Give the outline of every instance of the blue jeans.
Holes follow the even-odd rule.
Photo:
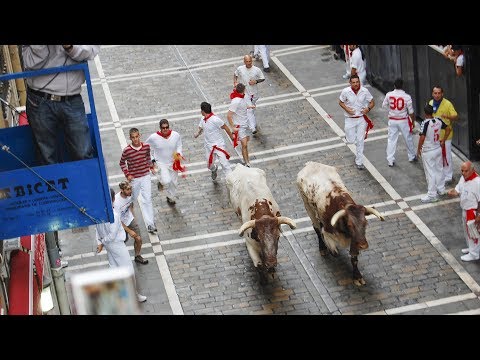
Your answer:
[[[63,129],[64,143],[72,161],[91,158],[95,155],[91,142],[90,134],[83,101],[81,95],[75,96],[64,101],[54,101],[45,99],[28,91],[26,109],[28,121],[31,127],[38,158],[41,165],[51,164],[63,162],[63,153],[64,149],[60,147],[58,136]]]

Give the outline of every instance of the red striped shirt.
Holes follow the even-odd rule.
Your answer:
[[[130,145],[124,148],[119,164],[123,172],[127,178],[130,174],[135,178],[143,177],[148,174],[153,166],[152,165],[150,153],[150,145],[148,144],[142,143],[142,147],[138,150],[135,149]]]

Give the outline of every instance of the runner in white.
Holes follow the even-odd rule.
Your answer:
[[[399,133],[401,133],[405,141],[408,154],[408,160],[411,162],[416,162],[417,158],[415,152],[412,133],[415,122],[415,118],[412,100],[411,96],[403,90],[403,79],[397,78],[394,82],[395,89],[387,93],[383,101],[382,106],[384,108],[388,108],[388,140],[386,149],[388,166],[393,167],[395,163],[395,155]]]
[[[238,83],[243,83],[246,87],[245,93],[249,100],[254,106],[259,98],[259,96],[257,84],[263,82],[265,79],[263,72],[257,67],[253,65],[253,60],[251,55],[244,55],[244,65],[239,66],[234,72],[233,83],[234,89]],[[248,118],[248,125],[254,135],[257,131],[257,123],[255,113],[255,108],[253,108],[248,110],[247,114]]]
[[[181,137],[178,132],[171,130],[167,119],[161,119],[159,125],[161,130],[150,135],[145,142],[149,144],[154,155],[152,162],[154,162],[159,172],[159,180],[158,187],[159,191],[165,188],[167,195],[167,203],[174,206],[175,202],[178,184],[178,173],[174,168],[174,162],[175,160],[179,161],[182,157],[182,142]],[[154,170],[156,173],[157,169]]]
[[[233,140],[234,136],[225,122],[213,113],[210,104],[206,102],[202,102],[200,107],[203,118],[199,121],[198,129],[194,136],[195,139],[203,132],[205,132],[204,137],[205,152],[207,165],[211,172],[211,176],[213,181],[217,179],[218,162],[220,163],[224,172],[225,176],[229,174],[232,171],[228,160],[230,156],[226,151],[225,141],[221,131],[221,129],[225,130],[230,138]]]
[[[357,74],[359,76],[361,85],[364,86],[366,85],[366,67],[363,55],[358,45],[348,45],[351,52],[350,63],[351,71],[351,75]]]

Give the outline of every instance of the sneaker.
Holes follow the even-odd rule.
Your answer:
[[[177,204],[176,203],[176,202],[175,200],[170,198],[167,196],[166,199],[168,204],[173,205]]]
[[[145,302],[147,299],[147,297],[138,293],[136,295],[137,297],[137,301],[141,303]]]
[[[472,261],[479,260],[479,257],[475,257],[470,253],[467,254],[462,256],[461,255],[461,260],[465,261],[469,262],[467,261]]]
[[[356,165],[357,169],[360,170],[364,170],[365,168],[363,164],[359,164],[361,165]]]
[[[249,55],[253,57],[254,57],[254,51],[253,50],[249,52]]]
[[[414,162],[418,162],[418,159],[416,155],[413,159],[412,159],[408,161],[412,163]]]
[[[61,267],[63,268],[68,267],[68,261],[62,260],[61,261]]]
[[[260,56],[261,55],[257,54],[253,56],[256,61],[259,61],[260,60]]]
[[[251,167],[251,164],[250,163],[246,163],[245,166],[249,168]]]
[[[462,251],[461,252],[464,254],[468,254],[469,252],[469,248],[464,248],[460,250]]]
[[[350,74],[345,74],[341,77],[344,79],[349,79],[350,78]]]
[[[270,68],[269,67],[265,67],[264,69],[263,67],[263,71],[268,73],[269,71],[270,73]]]
[[[157,228],[153,226],[149,225],[147,227],[147,231],[150,233],[155,234],[157,232]]]
[[[428,196],[428,195],[426,196],[422,198],[421,197],[421,202],[424,203],[433,203],[438,201],[439,200],[438,197],[433,198]]]
[[[137,255],[136,257],[135,255],[134,261],[141,264],[145,265],[148,264],[148,260],[143,258],[141,255]]]
[[[213,170],[211,170],[211,176],[212,180],[214,180],[215,181],[217,177],[218,166],[216,164]]]
[[[395,163],[396,162],[391,162],[393,163],[388,163],[389,168],[390,167],[394,167]]]
[[[158,191],[163,191],[164,189],[164,187],[162,183],[160,182],[159,181],[157,185]]]
[[[257,130],[253,130],[252,133],[254,135],[258,134],[257,133]]]
[[[447,195],[447,191],[445,190],[441,191],[437,191],[437,194],[441,196]]]
[[[451,184],[453,181],[453,179],[445,179],[445,184]]]

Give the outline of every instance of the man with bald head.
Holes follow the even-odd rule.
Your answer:
[[[257,84],[262,82],[266,79],[263,73],[257,66],[253,65],[253,59],[251,55],[245,55],[243,59],[245,65],[241,65],[235,70],[233,80],[233,87],[235,88],[238,83],[243,83],[246,87],[245,92],[245,96],[249,98],[252,105],[256,105],[259,96]],[[255,115],[255,108],[247,110],[248,125],[254,136],[257,132],[257,123]]]
[[[476,172],[473,165],[470,161],[462,162],[461,168],[462,176],[455,188],[449,190],[448,195],[452,197],[460,195],[460,205],[462,209],[462,219],[464,234],[468,248],[462,249],[462,253],[466,254],[460,257],[464,261],[471,261],[478,260],[480,256],[480,243],[478,235],[474,234],[473,228],[468,226],[467,222],[473,223],[470,221],[475,219],[480,199],[480,178]]]

